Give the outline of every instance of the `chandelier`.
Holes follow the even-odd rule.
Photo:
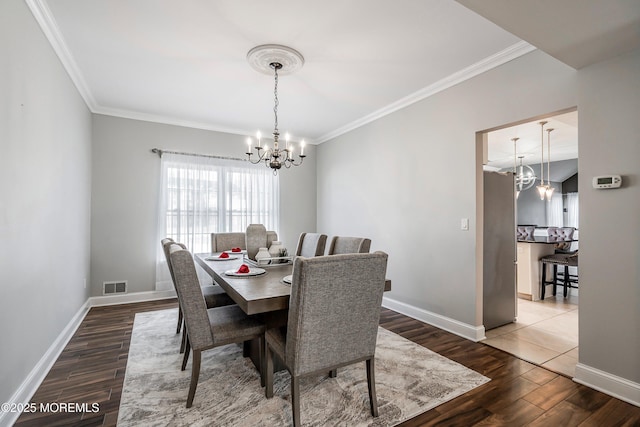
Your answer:
[[[274,89],[274,115],[273,148],[262,144],[260,131],[256,135],[256,145],[254,146],[251,138],[247,138],[247,152],[248,160],[253,164],[257,164],[263,161],[265,165],[273,170],[274,176],[283,167],[299,166],[303,163],[305,156],[304,151],[305,141],[301,140],[299,159],[297,163],[294,158],[294,147],[289,142],[289,133],[285,134],[285,146],[281,147],[279,141],[280,135],[278,127],[278,108],[279,104],[278,89],[279,75],[289,74],[301,68],[304,63],[304,58],[299,52],[286,46],[269,44],[257,46],[248,52],[247,59],[251,66],[259,72],[269,74],[273,73],[275,82]],[[254,148],[258,152],[255,162],[252,158]]]
[[[536,176],[534,170],[528,165],[523,165],[523,156],[517,156],[517,149],[516,142],[520,139],[516,137],[511,139],[514,144],[514,172],[516,191],[516,198],[520,197],[519,196],[520,192],[526,190],[530,188],[534,185],[536,180]],[[519,166],[517,163],[516,158],[520,160]]]
[[[541,126],[541,184],[537,186],[537,189],[541,200],[545,200],[545,196],[548,201],[551,200],[553,193],[555,189],[551,186],[550,175],[550,133],[555,129],[551,128],[547,129],[547,174],[547,183],[545,186],[544,179],[544,125],[548,122],[544,121],[538,122]]]

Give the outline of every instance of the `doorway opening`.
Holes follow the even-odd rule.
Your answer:
[[[570,243],[570,251],[577,250],[579,241],[577,172],[578,168],[578,113],[576,107],[521,121],[480,132],[477,140],[483,147],[482,171],[508,172],[517,177],[519,165],[529,166],[535,176],[535,183],[517,193],[514,188],[513,194],[516,211],[515,225],[532,226],[535,233],[539,235],[545,234],[549,227],[573,227],[575,231],[574,242]],[[518,243],[516,254],[516,298],[512,299],[516,315],[515,320],[486,331],[484,343],[503,350],[523,359],[573,378],[578,358],[578,339],[579,289],[570,289],[567,298],[563,297],[562,287],[558,287],[557,294],[553,295],[549,284],[544,299],[540,300],[540,250],[553,253],[555,249],[532,243]],[[541,201],[536,187],[542,184],[541,179],[555,188],[553,196]],[[483,315],[492,307],[484,303]],[[547,138],[550,133],[543,130],[553,129],[550,142]],[[485,204],[489,200],[483,192],[482,200]],[[540,121],[548,122],[541,129]],[[485,236],[483,230],[482,241],[491,236]],[[483,259],[492,255],[483,253]]]

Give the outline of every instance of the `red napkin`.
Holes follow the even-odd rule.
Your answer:
[[[250,271],[249,267],[245,264],[242,264],[239,268],[236,273],[249,273]]]
[[[240,252],[243,250],[239,247],[235,247],[230,250],[233,252]]]
[[[222,252],[219,257],[220,258],[229,258],[229,257],[228,253],[224,252]]]

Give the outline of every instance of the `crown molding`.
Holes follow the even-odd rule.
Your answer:
[[[175,117],[144,113],[130,110],[104,107],[98,106],[92,110],[92,113],[116,117],[157,123],[192,128],[246,136],[250,136],[254,134],[254,130],[239,129],[213,125],[209,123],[180,119]]]
[[[439,81],[382,108],[372,113],[330,132],[320,137],[315,141],[318,143],[322,143],[383,117],[467,80],[535,50],[537,48],[524,41],[521,41],[497,53],[448,76]]]
[[[31,11],[46,37],[50,43],[71,79],[90,110],[93,113],[97,105],[93,96],[82,74],[66,44],[65,43],[56,21],[44,0],[25,0]]]

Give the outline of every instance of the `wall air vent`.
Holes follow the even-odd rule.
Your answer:
[[[127,285],[127,281],[113,281],[109,282],[103,282],[103,295],[108,295],[122,293],[126,293]]]

